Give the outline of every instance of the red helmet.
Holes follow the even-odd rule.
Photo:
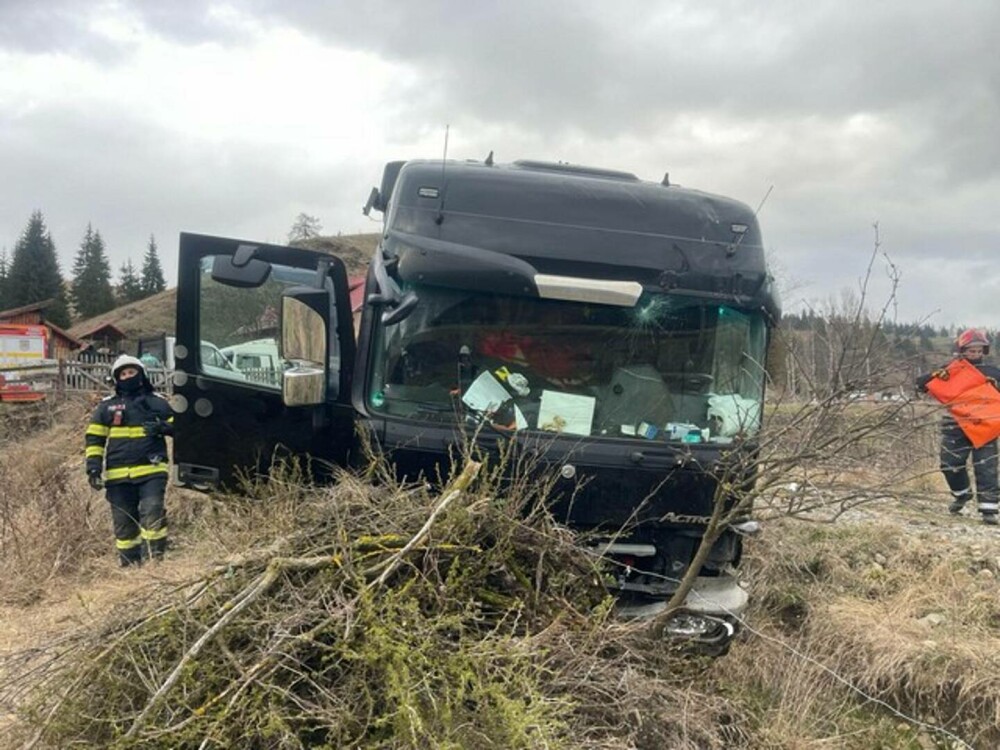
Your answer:
[[[984,354],[988,354],[990,345],[988,337],[984,331],[977,329],[966,329],[959,334],[956,340],[956,349],[961,352],[968,347],[977,345],[983,347]]]

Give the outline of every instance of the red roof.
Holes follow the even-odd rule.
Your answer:
[[[350,300],[352,313],[356,313],[360,311],[363,306],[365,298],[365,276],[356,276],[348,278],[348,282],[350,293]]]

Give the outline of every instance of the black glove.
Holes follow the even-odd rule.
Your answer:
[[[93,471],[88,473],[88,481],[92,489],[100,491],[104,486],[100,471]]]
[[[165,433],[165,427],[163,422],[159,419],[151,419],[144,422],[143,425],[146,435],[154,437],[160,436]]]

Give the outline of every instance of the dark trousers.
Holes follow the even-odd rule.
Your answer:
[[[973,496],[967,464],[971,455],[976,487],[976,497],[979,511],[984,514],[997,514],[998,509],[998,452],[996,440],[976,449],[958,426],[951,424],[943,427],[940,458],[941,468],[953,497],[956,501],[966,502]]]
[[[106,494],[110,505],[120,563],[124,566],[142,563],[143,557],[162,558],[167,544],[167,529],[164,499],[166,484],[166,476],[156,476],[139,482],[128,482],[112,484],[106,487]]]

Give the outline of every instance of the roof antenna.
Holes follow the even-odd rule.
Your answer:
[[[754,216],[757,217],[773,190],[774,186],[772,183],[768,188],[764,196],[758,205],[754,212]]]
[[[442,162],[442,168],[441,185],[439,189],[440,196],[439,211],[435,221],[438,226],[443,222],[444,218],[443,212],[444,206],[445,180],[445,174],[447,158],[450,125],[446,124],[443,155]]]

